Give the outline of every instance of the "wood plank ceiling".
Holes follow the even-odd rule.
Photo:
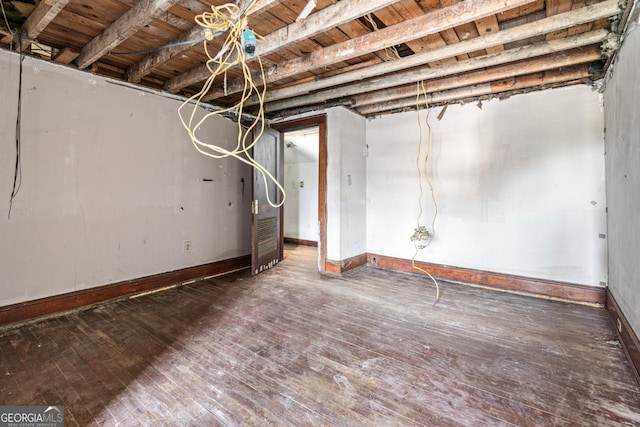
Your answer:
[[[266,39],[256,49],[265,67],[267,90],[265,109],[267,117],[280,117],[341,104],[367,117],[415,108],[417,83],[423,81],[430,105],[467,102],[555,86],[592,82],[601,78],[619,44],[619,31],[630,7],[625,0],[318,0],[311,15],[304,19],[297,19],[308,0],[257,0],[248,17],[248,26]],[[194,21],[195,16],[228,1],[222,0],[2,0],[7,18],[0,26],[0,44],[7,49],[22,49],[25,53],[116,79],[186,96],[197,93],[209,74],[203,42],[211,53],[220,49],[224,38],[134,54],[121,54],[152,49],[169,44],[188,42],[203,37],[203,31]],[[244,84],[240,70],[231,70],[225,79],[217,80],[204,99],[213,105],[230,106],[237,101]],[[250,99],[246,106],[255,112],[257,99]],[[249,64],[257,72],[257,60]]]

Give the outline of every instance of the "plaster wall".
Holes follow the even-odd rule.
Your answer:
[[[328,152],[327,181],[327,209],[328,213],[327,228],[327,258],[333,260],[344,260],[367,252],[366,239],[366,193],[367,185],[366,166],[367,123],[364,118],[343,108],[333,108],[327,111]]]
[[[214,160],[197,153],[176,115],[180,101],[118,85],[97,76],[30,58],[25,58],[22,87],[21,156],[22,183],[8,220],[9,198],[12,190],[16,149],[15,138],[19,68],[19,56],[0,50],[0,110],[0,195],[0,306],[21,302],[197,265],[250,253],[250,187],[241,184],[251,182],[251,170],[232,159]],[[201,127],[200,134],[205,141],[229,147],[235,146],[237,131],[235,123],[223,118],[215,118]],[[192,241],[192,252],[184,253],[184,241]]]
[[[606,150],[609,250],[609,289],[625,314],[636,334],[640,336],[640,262],[640,222],[638,218],[640,210],[640,115],[640,81],[637,76],[640,65],[640,34],[637,11],[635,21],[623,43],[617,60],[614,64],[610,80],[606,82],[605,98]]]
[[[449,106],[442,119],[437,120],[440,108],[430,110],[431,144],[428,172],[434,187],[438,210],[433,241],[428,247],[417,252],[410,239],[419,223],[430,229],[435,210],[427,184],[423,179],[424,193],[420,204],[416,159],[420,132],[416,112],[384,116],[367,122],[367,143],[369,147],[366,170],[367,208],[367,252],[421,261],[593,286],[605,286],[607,281],[607,256],[602,102],[599,95],[584,85],[564,88],[515,96],[509,99],[484,102],[481,109],[475,104]],[[426,114],[422,110],[423,157],[427,146]],[[418,224],[419,206],[424,213]]]

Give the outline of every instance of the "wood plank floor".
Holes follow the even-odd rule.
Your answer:
[[[134,298],[110,302],[61,316],[0,330],[0,405],[65,405],[66,425],[181,425],[395,426],[400,425],[437,426],[483,425],[554,426],[640,426],[640,391],[604,310],[443,283],[441,303],[433,308],[434,288],[424,278],[365,267],[353,270],[341,278],[320,277],[315,270],[315,248],[288,246],[284,263],[256,278],[241,272]]]

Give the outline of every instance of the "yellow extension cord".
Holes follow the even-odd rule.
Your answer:
[[[369,22],[372,27],[374,32],[378,31],[379,30],[378,26],[373,17],[372,14],[366,14],[365,19]],[[391,46],[387,49],[391,51],[395,57],[394,59],[399,59],[400,55],[396,47],[395,46]]]
[[[283,195],[282,201],[276,205],[270,198],[268,191],[266,195],[270,206],[281,207],[286,199],[284,188],[270,172],[252,158],[250,151],[264,132],[264,98],[266,90],[264,71],[260,58],[256,54],[263,84],[262,91],[257,87],[247,64],[241,40],[242,31],[247,27],[245,14],[254,6],[257,0],[253,0],[242,12],[235,4],[226,4],[218,7],[212,6],[212,12],[206,12],[196,17],[196,23],[205,29],[214,33],[220,32],[228,34],[223,46],[216,56],[211,56],[207,48],[207,41],[204,42],[204,49],[209,59],[206,64],[211,73],[200,91],[189,98],[179,107],[178,112],[180,119],[196,149],[204,155],[218,159],[233,157],[254,168],[261,173],[266,188],[269,180],[273,182]],[[233,106],[206,114],[201,120],[194,122],[202,98],[207,94],[217,77],[224,74],[236,65],[240,65],[245,79],[245,83],[240,100]],[[235,111],[238,116],[238,135],[237,144],[233,151],[219,146],[201,141],[196,135],[196,130],[211,117]],[[437,213],[437,205],[433,186],[428,176],[427,164],[431,148],[431,129],[429,123],[429,106],[424,82],[419,82],[417,87],[416,108],[420,133],[416,163],[418,171],[420,194],[420,210],[417,220],[419,228],[423,212],[422,205],[423,190],[420,163],[422,140],[422,125],[420,120],[419,101],[421,91],[424,96],[427,113],[426,124],[428,128],[427,149],[423,162],[424,176],[430,190],[435,209],[428,246],[434,236]],[[246,100],[255,93],[259,100],[259,110],[256,118],[246,130],[242,129],[241,118]],[[438,283],[429,272],[414,263],[419,249],[416,241],[414,240],[415,253],[412,260],[412,267],[428,275],[436,287],[436,298],[433,304],[434,306],[439,302],[440,292]],[[194,101],[193,107],[187,121],[183,115],[183,109]],[[248,136],[259,125],[259,131],[251,144],[247,145]],[[372,17],[368,17],[375,29],[376,27]],[[259,35],[256,39],[262,39]]]
[[[421,150],[423,140],[422,135],[422,126],[420,118],[420,105],[419,100],[421,93],[424,97],[427,115],[425,120],[427,128],[427,150],[423,162],[424,176],[430,190],[435,210],[431,226],[431,232],[426,247],[430,244],[435,234],[435,222],[437,217],[438,211],[434,188],[428,174],[427,164],[431,149],[431,128],[429,122],[429,107],[426,89],[423,82],[418,82],[416,96],[416,110],[418,117],[419,136],[418,151],[416,159],[416,166],[418,171],[419,191],[419,213],[417,219],[417,223],[418,229],[421,228],[420,222],[423,214],[422,199],[424,192],[422,182],[422,170],[420,166]],[[433,282],[436,288],[436,298],[432,306],[434,306],[439,302],[440,296],[440,291],[438,283],[432,275],[426,270],[416,265],[415,260],[419,250],[417,240],[412,239],[415,248],[415,252],[412,259],[412,267],[428,275]]]
[[[259,89],[253,80],[251,70],[247,64],[241,40],[242,32],[247,26],[246,14],[255,4],[257,0],[253,0],[242,12],[235,4],[230,3],[219,6],[212,6],[212,12],[205,12],[195,18],[196,23],[206,30],[210,40],[213,33],[227,33],[226,38],[220,51],[213,57],[207,49],[207,40],[204,41],[204,49],[209,59],[206,64],[211,74],[200,91],[189,98],[178,108],[178,115],[194,146],[199,152],[209,157],[217,159],[232,157],[237,159],[259,171],[261,175],[266,189],[269,181],[273,182],[282,194],[282,200],[278,203],[273,202],[267,190],[266,197],[269,204],[274,207],[279,207],[284,204],[286,197],[285,189],[269,171],[252,157],[250,151],[264,133],[264,98],[266,90],[264,71],[260,57],[256,54],[263,84],[263,88]],[[245,82],[240,100],[233,106],[209,113],[197,121],[195,117],[203,97],[209,92],[215,79],[237,65],[241,66]],[[209,144],[200,140],[196,134],[200,126],[211,117],[232,112],[237,112],[238,134],[236,146],[232,151],[214,144]],[[254,121],[245,129],[243,129],[241,119],[244,109],[244,102],[255,93],[259,100],[259,110]],[[183,115],[183,110],[195,100],[190,115]],[[254,129],[258,131],[252,143],[248,144],[248,139]],[[263,40],[260,36],[256,35],[256,39]]]

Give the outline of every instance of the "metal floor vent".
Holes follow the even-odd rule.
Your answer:
[[[278,234],[277,233],[277,217],[267,217],[269,218],[258,219],[258,257],[262,256],[274,251],[277,251]]]

